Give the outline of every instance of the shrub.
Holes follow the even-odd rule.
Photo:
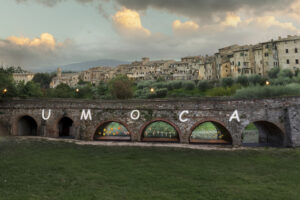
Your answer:
[[[280,70],[280,69],[276,67],[277,68],[272,68],[272,69],[268,71],[268,77],[272,79],[273,79],[277,78],[278,74]]]
[[[172,89],[180,89],[182,86],[182,81],[171,81],[170,84],[171,82]]]
[[[287,69],[283,69],[282,71],[281,69],[279,73],[278,74],[279,79],[280,77],[287,78],[292,78],[293,76],[293,72],[291,70]]]
[[[154,81],[148,80],[146,81],[142,81],[137,84],[137,89],[142,89],[146,87],[150,87],[150,85],[154,83]]]
[[[237,83],[243,86],[248,86],[249,85],[249,81],[247,76],[239,76],[237,79]]]
[[[205,91],[210,88],[209,85],[208,81],[202,80],[203,81],[199,81],[197,86],[199,90],[204,91]]]
[[[286,85],[291,83],[292,81],[292,79],[288,77],[282,77],[284,76],[280,77],[276,79],[272,79],[271,82],[272,85]]]
[[[262,77],[258,75],[252,75],[248,77],[249,84],[252,85],[258,85],[262,83],[263,81]]]
[[[126,75],[124,76],[118,76],[109,81],[109,90],[112,96],[119,99],[127,99],[132,97],[133,96],[132,83],[128,78]]]
[[[293,84],[292,84],[284,86],[259,86],[244,88],[236,91],[235,95],[233,96],[236,98],[240,98],[244,99],[249,98],[257,98],[272,97],[285,96],[289,96],[300,95],[300,85],[295,83]]]
[[[207,96],[215,97],[222,96],[233,96],[231,95],[235,94],[236,90],[240,89],[241,87],[241,86],[237,84],[230,87],[217,87],[207,91]]]
[[[222,86],[225,87],[230,87],[234,84],[234,80],[232,78],[228,77],[229,78],[223,78],[222,81]]]
[[[182,85],[183,88],[187,90],[193,90],[195,87],[196,86],[194,81],[184,81]]]

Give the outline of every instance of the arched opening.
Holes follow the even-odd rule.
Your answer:
[[[59,137],[68,138],[72,138],[74,137],[72,131],[73,120],[71,120],[71,119],[67,117],[64,117],[59,121],[58,125]]]
[[[128,130],[122,123],[113,121],[108,121],[110,122],[105,122],[100,125],[97,129],[94,135],[94,140],[104,140],[108,141],[112,140],[123,141],[129,141],[131,137],[130,138],[130,133]]]
[[[37,124],[35,120],[32,117],[28,116],[22,116],[18,121],[18,127],[17,132],[19,136],[37,136]]]
[[[9,130],[7,126],[7,124],[5,127],[4,123],[0,122],[0,136],[8,136],[9,134]]]
[[[232,139],[230,134],[228,130],[221,124],[217,122],[209,121],[205,122],[203,122],[197,125],[192,131],[190,138],[190,143],[207,144],[232,144]]]
[[[264,121],[256,121],[258,122],[251,123],[245,128],[242,134],[242,140],[243,146],[263,146],[278,147],[283,146],[284,142],[284,134],[281,129],[274,124],[270,122]]]
[[[167,122],[163,121],[155,121],[146,125],[142,132],[142,136],[141,140],[147,142],[179,142],[179,133],[174,126]]]

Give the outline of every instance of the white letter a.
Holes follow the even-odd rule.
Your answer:
[[[235,110],[233,114],[231,116],[229,120],[230,123],[233,119],[235,119],[239,122],[240,122],[239,113],[238,115],[238,110]]]

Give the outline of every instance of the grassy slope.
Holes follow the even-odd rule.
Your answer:
[[[13,141],[0,142],[0,199],[62,199],[66,200],[87,199],[206,199],[237,199],[241,200],[248,199],[273,199],[298,200],[300,196],[299,186],[300,182],[300,150],[281,149],[254,151],[240,151],[230,152],[189,150],[157,148],[110,147],[92,146],[81,146],[72,144],[43,142],[24,141],[17,143]]]

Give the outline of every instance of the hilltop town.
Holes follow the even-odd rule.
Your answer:
[[[89,69],[85,71],[74,73],[62,73],[61,67],[57,69],[57,73],[50,83],[50,88],[54,88],[60,84],[64,83],[74,88],[80,80],[91,83],[96,85],[100,82],[106,82],[114,77],[118,75],[127,75],[129,79],[138,80],[155,80],[159,78],[166,80],[211,80],[231,77],[235,78],[243,75],[247,76],[255,74],[262,76],[266,76],[268,71],[273,68],[289,69],[295,72],[300,69],[300,36],[289,36],[285,38],[280,37],[276,40],[272,40],[253,45],[233,45],[219,49],[218,52],[211,56],[191,56],[181,58],[181,61],[169,60],[159,60],[153,61],[146,57],[140,61],[136,61],[129,64],[120,65],[116,67],[102,66]],[[12,75],[16,81],[21,81],[28,82],[34,77],[34,73],[19,73]]]

